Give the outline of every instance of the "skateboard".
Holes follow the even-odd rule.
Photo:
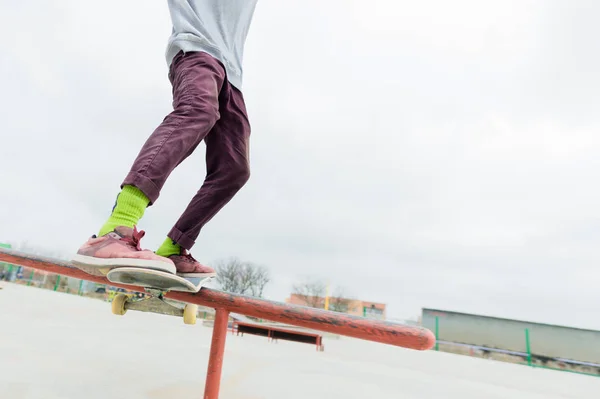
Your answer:
[[[167,301],[164,294],[170,291],[175,291],[196,293],[214,277],[196,278],[184,278],[171,273],[134,267],[120,267],[112,269],[107,273],[106,277],[110,282],[134,286],[143,287],[149,297],[141,300],[134,300],[127,295],[122,293],[118,294],[112,301],[112,313],[116,315],[124,315],[128,310],[132,310],[148,312],[182,317],[185,324],[196,324],[196,318],[198,310],[198,305],[186,303],[182,308],[179,302]]]

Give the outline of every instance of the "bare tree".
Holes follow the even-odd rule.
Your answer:
[[[293,284],[292,293],[300,297],[304,302],[307,306],[312,307],[319,308],[323,307],[324,299],[326,292],[326,286],[323,282],[316,280],[309,279],[305,279],[304,281],[294,285]]]
[[[334,295],[330,297],[329,302],[329,310],[343,313],[347,313],[350,309],[349,308],[352,301],[352,298],[346,293],[345,289],[341,287],[337,287]]]
[[[241,282],[239,276],[241,274],[242,262],[236,258],[232,258],[228,260],[219,261],[215,266],[215,270],[217,274],[216,279],[217,282],[224,291],[235,293],[239,293],[244,290],[241,287]]]
[[[262,297],[266,286],[270,281],[270,276],[269,272],[266,267],[262,266],[254,267],[253,279],[254,283],[251,287],[251,295],[257,297]]]
[[[215,269],[217,273],[216,281],[224,291],[257,297],[262,297],[266,286],[270,280],[270,274],[266,267],[247,262],[243,262],[236,258],[232,258],[221,261],[216,264]]]

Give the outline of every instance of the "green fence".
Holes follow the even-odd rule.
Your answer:
[[[14,270],[14,269],[13,265],[7,263],[1,262],[0,263],[0,274],[2,274],[2,276],[0,276],[0,279],[2,279],[6,276],[11,276]],[[11,249],[11,245],[9,244],[4,243],[0,243],[0,248],[4,248]]]
[[[535,339],[528,328],[524,329],[522,336],[525,352],[516,351],[462,343],[446,341],[440,338],[443,331],[443,327],[439,317],[435,317],[435,328],[436,344],[434,348],[435,351],[451,352],[475,356],[479,354],[484,357],[494,357],[489,354],[497,354],[506,358],[498,358],[495,360],[503,360],[526,365],[530,367],[569,372],[591,376],[600,377],[600,364],[593,363],[554,357],[553,358],[544,356],[536,355],[532,343]],[[550,364],[558,365],[562,366],[550,366]],[[508,356],[513,359],[508,360]]]

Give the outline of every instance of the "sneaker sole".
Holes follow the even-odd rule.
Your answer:
[[[120,267],[133,267],[156,270],[176,274],[176,267],[172,264],[163,261],[132,258],[98,258],[77,254],[72,258],[71,262],[74,266],[90,274],[100,276],[104,276],[112,269]]]

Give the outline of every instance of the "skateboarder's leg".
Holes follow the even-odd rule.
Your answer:
[[[198,145],[206,136],[219,118],[219,95],[225,79],[224,69],[219,62],[207,54],[195,53],[180,54],[173,60],[169,76],[173,86],[173,110],[144,143],[128,174],[122,183],[122,189],[110,218],[100,230],[99,235],[104,235],[120,225],[134,227],[142,217],[146,207],[155,203],[165,182],[174,169],[194,151]]]
[[[224,207],[245,184],[250,177],[249,158],[249,148],[250,126],[242,93],[227,82],[223,86],[220,98],[220,107],[221,117],[205,139],[206,145],[206,153],[207,175],[203,184],[175,225],[169,233],[167,238],[161,247],[157,250],[157,254],[169,257],[174,261],[180,273],[185,273],[194,270],[198,273],[211,272],[210,268],[201,265],[188,255],[186,250],[191,249],[203,226],[207,223]]]
[[[225,70],[217,60],[205,53],[189,53],[185,55],[180,54],[173,60],[169,76],[173,86],[173,110],[145,142],[123,184],[110,217],[101,229],[98,237],[93,237],[84,244],[77,253],[78,263],[93,265],[119,261],[134,258],[167,262],[174,272],[173,262],[149,251],[142,251],[138,242],[143,236],[143,232],[138,233],[135,227],[143,215],[145,208],[155,202],[167,178],[174,169],[195,150],[197,146],[211,130],[219,117],[219,95],[225,81]]]

